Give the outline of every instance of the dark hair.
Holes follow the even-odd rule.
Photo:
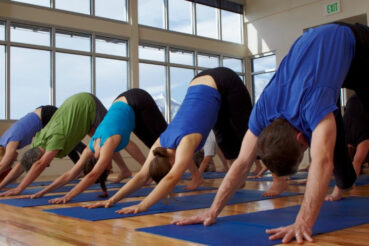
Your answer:
[[[103,193],[102,195],[99,195],[99,197],[106,197],[108,196],[107,192],[106,183],[107,178],[109,174],[109,170],[107,169],[104,170],[104,171],[95,182],[95,183],[99,183]],[[84,175],[86,175],[91,172],[97,162],[97,159],[94,157],[90,157],[85,163],[83,171]]]
[[[257,154],[266,166],[270,171],[278,176],[284,176],[291,175],[297,172],[298,166],[301,161],[302,156],[303,152],[301,147],[296,138],[296,130],[290,123],[283,119],[278,118],[263,130],[258,138],[257,147]]]
[[[152,179],[157,183],[159,183],[164,176],[169,172],[172,167],[167,150],[166,149],[161,147],[158,147],[153,150],[154,159],[151,161],[149,169],[149,174]]]
[[[5,154],[5,148],[2,146],[0,146],[0,161],[2,159]]]

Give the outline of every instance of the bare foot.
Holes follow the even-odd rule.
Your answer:
[[[222,167],[224,168],[219,171],[220,172],[226,172],[230,169],[227,167]]]
[[[328,201],[337,201],[341,199],[343,195],[344,192],[345,191],[340,189],[336,186],[335,186],[333,191],[330,195],[326,196],[325,200]]]
[[[118,183],[124,179],[128,178],[132,176],[132,174],[129,170],[128,172],[120,172],[119,174],[116,178],[116,179],[113,180],[114,183]]]
[[[262,194],[264,197],[268,197],[277,196],[279,195],[288,188],[288,184],[286,179],[274,179],[272,186],[264,193]]]
[[[194,178],[194,176],[192,176],[192,180],[190,184],[186,186],[188,187],[185,188],[185,190],[194,190],[198,188],[204,181],[203,177],[201,175],[197,178]]]

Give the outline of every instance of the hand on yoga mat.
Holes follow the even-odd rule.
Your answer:
[[[11,189],[5,192],[1,193],[0,192],[0,197],[14,196],[19,194],[23,191],[22,190],[17,188],[12,188],[14,189]]]
[[[36,192],[38,193],[28,195],[24,195],[19,198],[26,199],[36,199],[44,196],[44,194],[40,192]]]
[[[147,208],[145,208],[142,204],[139,204],[135,205],[127,207],[121,209],[116,211],[116,213],[121,214],[136,214],[147,210]]]
[[[312,234],[312,230],[310,226],[303,222],[299,222],[297,221],[293,224],[285,227],[281,227],[273,229],[266,230],[267,235],[268,234],[274,234],[270,236],[269,237],[270,240],[282,239],[282,243],[287,243],[291,241],[294,237],[296,239],[297,243],[303,243],[304,239],[310,242],[314,242],[311,236]]]
[[[50,204],[65,204],[71,199],[68,199],[68,198],[64,196],[64,197],[55,198],[50,200],[49,201]]]
[[[114,206],[114,202],[113,202],[110,200],[106,200],[104,201],[96,202],[89,204],[83,205],[82,207],[91,209],[94,208],[103,207],[108,208],[112,206],[113,204]]]
[[[204,226],[209,226],[215,223],[216,221],[216,215],[210,212],[212,211],[209,210],[207,211],[202,213],[188,218],[184,218],[178,219],[172,221],[172,224],[179,225],[179,226],[184,225],[196,224],[203,223]]]

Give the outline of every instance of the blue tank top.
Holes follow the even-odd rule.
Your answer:
[[[113,103],[103,120],[99,125],[89,143],[89,147],[94,153],[93,142],[97,139],[101,138],[100,144],[100,148],[108,138],[114,135],[121,135],[121,141],[117,148],[113,152],[118,152],[127,146],[129,141],[131,132],[135,129],[135,115],[133,109],[127,104],[123,102],[119,101],[114,103]]]
[[[26,115],[13,124],[0,138],[0,146],[6,147],[9,142],[19,142],[17,149],[20,149],[32,142],[32,140],[36,133],[42,129],[42,123],[40,119],[36,113],[32,112]]]
[[[202,148],[207,138],[210,131],[215,124],[221,104],[221,95],[217,90],[209,86],[203,85],[198,85],[194,86],[190,86],[187,91],[185,98],[176,115],[165,131],[160,136],[160,145],[165,148],[176,149],[183,137],[193,133],[198,133],[202,135],[202,139],[196,151]]]

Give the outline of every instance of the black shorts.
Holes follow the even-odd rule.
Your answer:
[[[218,146],[222,151],[226,159],[230,160],[237,158],[238,154],[239,154],[243,138],[248,128],[248,123],[252,108],[251,98],[244,84],[238,75],[230,69],[222,67],[206,70],[198,74],[195,78],[201,76],[208,75],[213,78],[221,95],[221,106],[219,111],[217,120],[213,129],[215,134]]]
[[[46,106],[41,106],[37,108],[41,108],[41,116],[42,128],[44,128],[50,120],[54,113],[56,112],[57,108],[57,107],[50,105],[44,105]]]
[[[157,105],[149,93],[144,90],[137,88],[133,88],[119,95],[117,98],[124,96],[129,104],[135,112],[135,127],[134,132],[137,137],[149,148],[153,145],[155,141],[159,138],[161,133],[167,128],[167,124]]]

